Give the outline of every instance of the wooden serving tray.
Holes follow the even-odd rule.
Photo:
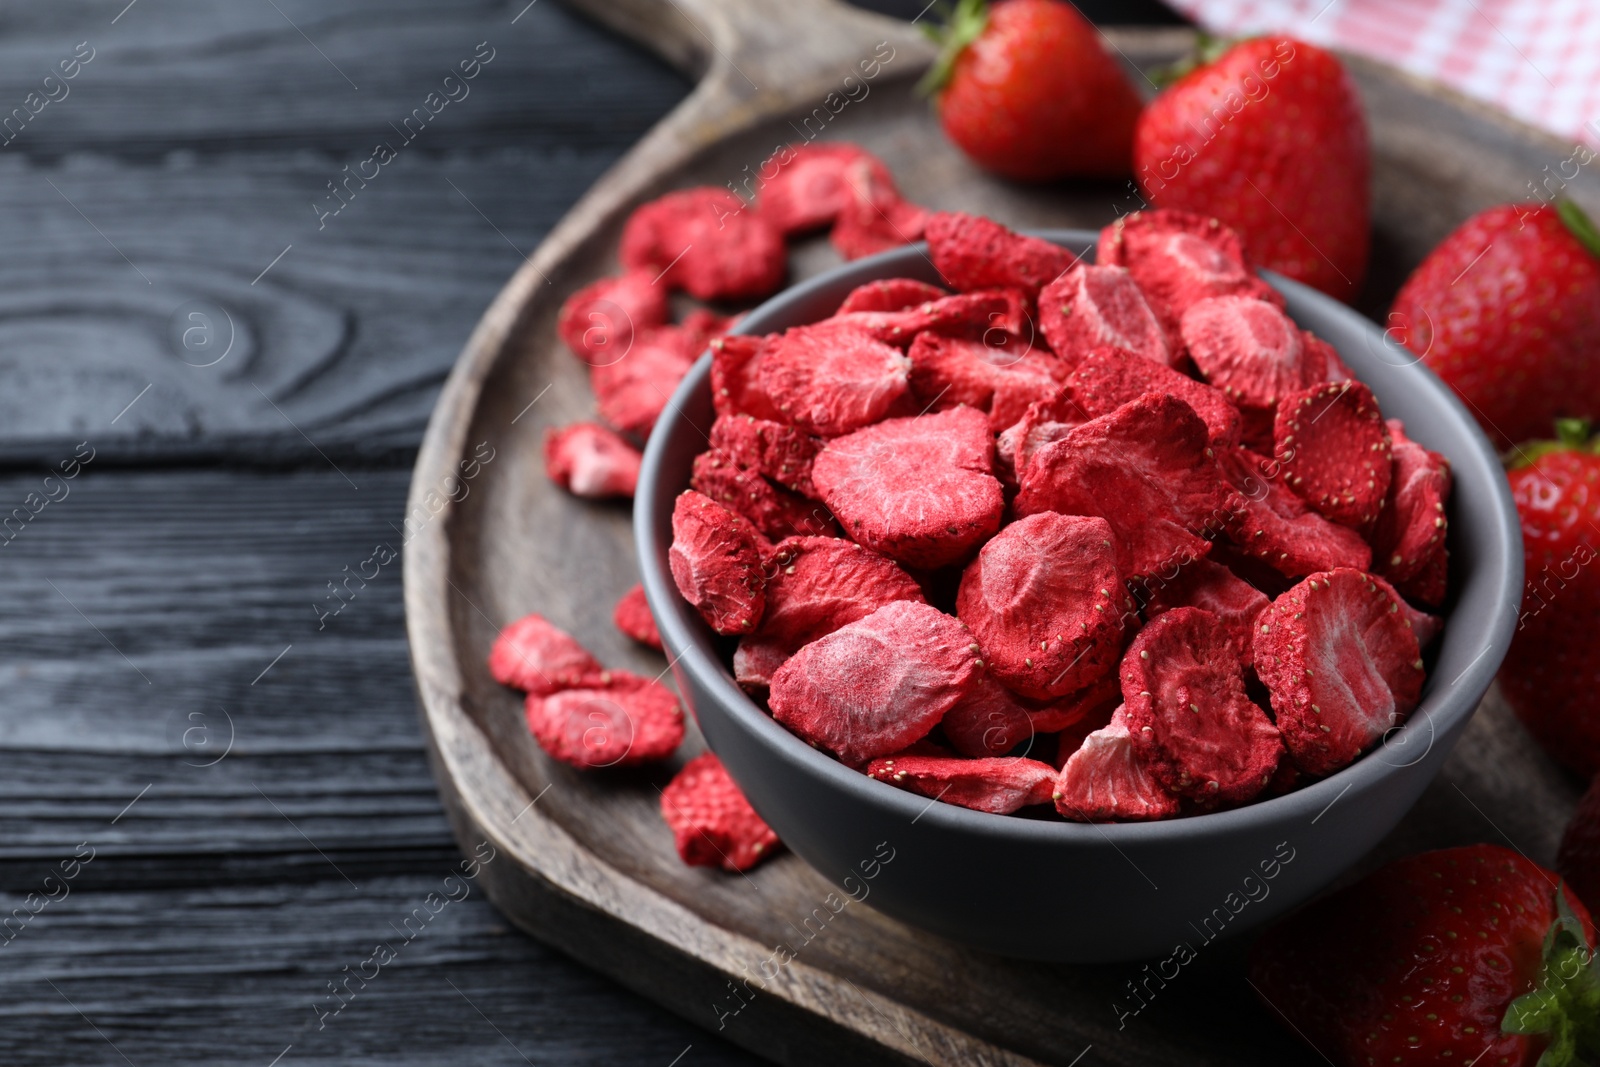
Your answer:
[[[1109,182],[1019,188],[980,174],[943,139],[927,104],[910,92],[931,51],[912,27],[823,0],[575,0],[572,5],[702,77],[697,89],[579,202],[499,295],[469,339],[439,401],[418,459],[408,508],[404,587],[412,655],[436,777],[462,847],[473,856],[496,850],[479,875],[491,899],[516,925],[730,1040],[782,1063],[1003,1064],[1275,1064],[1322,1062],[1284,1033],[1244,983],[1241,944],[1209,944],[1176,977],[1153,983],[1139,965],[1073,967],[1014,962],[957,947],[853,903],[823,923],[804,924],[833,888],[794,855],[783,855],[743,877],[681,865],[657,809],[670,770],[580,773],[548,761],[528,737],[518,698],[488,677],[484,658],[499,625],[535,609],[567,628],[609,664],[656,676],[666,661],[629,644],[610,624],[612,604],[636,577],[628,508],[576,502],[545,481],[540,450],[543,429],[593,415],[584,367],[563,350],[553,331],[558,303],[578,286],[615,269],[614,246],[629,208],[679,185],[740,183],[779,145],[805,139],[807,128],[861,143],[887,160],[908,197],[927,205],[989,214],[1013,226],[1101,226],[1139,203],[1130,185]],[[1487,205],[1520,197],[1571,149],[1438,88],[1351,58],[1372,127],[1376,166],[1376,245],[1363,307],[1378,319],[1405,273],[1458,221]],[[1421,848],[1481,840],[1507,842],[1548,863],[1578,790],[1537,751],[1491,694],[1441,777],[1369,863]],[[1138,69],[1169,61],[1190,43],[1187,31],[1108,31],[1109,42]],[[796,249],[793,273],[805,277],[837,261],[820,239]],[[773,978],[743,983],[782,943],[796,954]],[[1128,983],[1156,991],[1119,1026],[1119,1008],[1134,1007]],[[1595,182],[1568,190],[1594,204]],[[864,80],[860,61],[876,58],[877,76]],[[684,759],[702,745],[691,729]]]

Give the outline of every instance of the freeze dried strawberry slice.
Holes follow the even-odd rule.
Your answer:
[[[1116,564],[1112,527],[1102,518],[1041,512],[1011,523],[987,542],[964,571],[957,598],[957,614],[973,631],[989,669],[1005,686],[1035,699],[1059,698],[1094,682],[1114,668],[1124,639],[1124,615],[1137,619],[1136,607],[1127,595]]]
[[[1206,558],[1228,568],[1233,574],[1267,595],[1270,600],[1288,589],[1299,576],[1290,577],[1275,569],[1262,560],[1248,554],[1229,539],[1221,539],[1213,543],[1213,548]],[[1236,514],[1240,523],[1248,517],[1248,506]],[[1337,531],[1347,529],[1327,524]],[[1299,502],[1292,494],[1287,494],[1289,498]],[[1232,537],[1232,526],[1227,533]]]
[[[1102,678],[1061,698],[1028,706],[1028,714],[1033,730],[1041,734],[1071,730],[1087,722],[1093,723],[1084,733],[1105,724],[1113,710],[1122,703],[1120,682],[1115,671],[1109,671]],[[1124,617],[1125,624],[1131,629],[1137,627],[1139,621],[1134,614]]]
[[[1216,805],[1245,802],[1260,793],[1272,778],[1285,749],[1277,727],[1246,695],[1242,670],[1219,619],[1209,611],[1180,606],[1151,620],[1133,640],[1120,668],[1128,727],[1134,750],[1156,780],[1173,793]]]
[[[531,694],[544,695],[566,688],[604,684],[604,668],[576,639],[537,614],[529,614],[505,626],[494,640],[488,660],[491,675],[500,683]]]
[[[563,303],[558,316],[557,331],[572,353],[592,364],[612,363],[626,355],[637,332],[646,328],[664,325],[670,321],[667,287],[655,283],[655,273],[650,271],[628,271],[619,276],[603,278],[576,292]]]
[[[660,806],[662,817],[673,833],[675,847],[685,865],[718,867],[730,872],[744,872],[783,848],[775,832],[758,816],[716,755],[707,751],[686,763],[662,791]]]
[[[1354,380],[1355,376],[1344,363],[1333,346],[1310,332],[1301,330],[1302,343],[1307,347],[1310,366],[1324,366],[1324,380],[1338,382]]]
[[[1228,523],[1228,536],[1246,554],[1265,563],[1287,577],[1297,578],[1316,571],[1345,567],[1363,570],[1371,563],[1371,549],[1355,531],[1331,522],[1312,510],[1278,478],[1267,478],[1264,468],[1277,472],[1275,461],[1266,461],[1243,448],[1223,449],[1218,455],[1220,470],[1238,493],[1242,506]]]
[[[590,381],[602,419],[620,431],[646,438],[684,376],[692,366],[703,347],[699,334],[675,325],[636,330],[629,352],[613,362],[593,364],[590,369]]]
[[[547,429],[544,440],[545,464],[548,478],[572,494],[586,498],[631,497],[636,489],[642,457],[640,452],[610,429],[594,423],[578,423],[557,429]]]
[[[1423,611],[1413,607],[1395,587],[1383,578],[1376,575],[1368,575],[1369,579],[1382,590],[1392,597],[1396,606],[1396,611],[1404,623],[1415,635],[1420,649],[1425,651],[1443,630],[1443,621],[1440,617]]]
[[[669,550],[669,566],[678,590],[718,634],[741,634],[753,630],[764,612],[765,598],[759,535],[746,519],[699,492],[688,490],[678,496],[673,511],[673,540]]]
[[[757,386],[778,410],[780,419],[806,432],[829,437],[849,433],[889,416],[911,414],[908,379],[910,361],[903,353],[852,324],[829,320],[817,324],[795,327],[769,340],[756,368]]]
[[[1032,740],[1035,734],[1029,712],[989,671],[980,672],[967,692],[945,715],[940,725],[945,737],[958,755],[974,759],[1003,756],[1024,743]]]
[[[1240,294],[1283,305],[1283,297],[1256,275],[1246,261],[1242,240],[1236,232],[1212,218],[1171,210],[1153,210],[1128,214],[1101,231],[1096,252],[1096,263],[1128,268],[1166,329],[1170,348],[1181,348],[1179,324],[1184,312],[1196,302],[1209,297]]]
[[[1376,520],[1387,496],[1393,472],[1392,445],[1378,403],[1368,387],[1357,381],[1321,384],[1283,398],[1275,422],[1276,456],[1282,466],[1284,479],[1293,491],[1329,520],[1358,529]]]
[[[758,419],[781,421],[780,414],[757,385],[757,374],[766,339],[762,337],[734,334],[711,341],[712,364],[710,376],[714,409],[719,414],[744,414]]]
[[[581,769],[632,766],[668,758],[683,740],[684,714],[676,697],[662,684],[622,670],[609,673],[609,684],[602,687],[565,689],[546,696],[529,695],[524,706],[529,730],[542,749],[553,758]]]
[[[856,621],[889,603],[902,600],[922,602],[926,599],[919,584],[893,561],[848,539],[830,537],[791,537],[778,544],[767,559],[767,607],[760,626],[751,639],[774,642],[790,653],[840,627]]]
[[[793,427],[774,421],[757,419],[741,414],[724,414],[717,417],[712,426],[709,438],[712,449],[725,453],[740,467],[757,471],[781,485],[809,497],[816,496],[811,480],[812,463],[822,441]]]
[[[1004,287],[1019,288],[1035,299],[1043,288],[1069,269],[1079,258],[1072,252],[1047,240],[1020,235],[987,218],[955,212],[938,212],[927,220],[927,234],[930,256],[940,273],[953,288],[964,291]]]
[[[1247,438],[1265,447],[1261,434],[1270,435],[1272,418],[1281,399],[1325,380],[1327,367],[1319,349],[1307,346],[1298,327],[1276,305],[1247,296],[1230,296],[1205,299],[1186,310],[1180,324],[1182,339],[1203,378],[1239,406],[1247,421]]]
[[[895,312],[909,310],[923,304],[940,300],[950,295],[947,291],[935,285],[910,278],[889,278],[866,283],[849,292],[835,314],[841,315],[857,312]]]
[[[1388,496],[1373,531],[1374,569],[1396,583],[1407,582],[1421,573],[1435,555],[1445,555],[1448,524],[1445,508],[1451,489],[1451,473],[1448,459],[1407,438],[1400,420],[1388,420],[1393,456],[1393,473]]]
[[[1311,575],[1278,598],[1259,621],[1254,647],[1257,673],[1269,691],[1277,722],[1295,764],[1307,774],[1325,775],[1348,765],[1408,715],[1418,702],[1424,674],[1417,638],[1391,593],[1358,570],[1340,569]]]
[[[765,691],[772,675],[799,648],[896,600],[925,601],[921,586],[892,561],[847,539],[831,537],[792,537],[778,544],[766,561],[767,605],[760,627],[741,641],[734,655],[735,680],[748,691],[759,695]]]
[[[1057,772],[1048,764],[1022,757],[997,757],[970,759],[930,757],[902,753],[871,761],[866,772],[870,777],[920,795],[974,810],[1000,814],[1009,814],[1030,805],[1049,803]]]
[[[1120,681],[1114,673],[1108,676],[1110,685],[1104,688],[1110,695],[1108,700],[1097,699],[1084,715],[1076,721],[1051,735],[1056,743],[1056,751],[1051,761],[1059,771],[1090,734],[1107,726],[1110,722],[1113,712],[1121,708]],[[1102,689],[1102,683],[1098,683],[1093,689],[1098,692]],[[1062,702],[1073,699],[1069,697]]]
[[[691,487],[737,513],[750,522],[764,538],[775,540],[797,535],[824,535],[838,532],[830,514],[824,505],[772,484],[758,472],[741,467],[732,456],[715,449],[697,455],[692,466]]]
[[[844,260],[854,260],[908,244],[922,239],[929,212],[925,208],[899,198],[898,194],[864,193],[858,191],[857,195],[841,212],[830,234],[830,242]]]
[[[908,353],[911,364],[908,384],[920,410],[944,410],[963,404],[988,413],[991,429],[1001,431],[1018,421],[1031,403],[1046,400],[1055,395],[1068,368],[1052,354],[1038,347],[1024,353],[1009,346],[993,347],[981,341],[945,336],[929,331],[918,334]]]
[[[722,338],[736,325],[742,316],[738,315],[721,315],[704,308],[697,308],[686,314],[678,327],[693,340],[690,347],[698,357],[712,341]]]
[[[1018,289],[994,289],[951,295],[898,311],[855,311],[839,314],[824,323],[855,326],[866,331],[878,340],[904,349],[924,330],[985,341],[991,348],[1027,351],[1030,342],[1027,297]]]
[[[1180,800],[1165,790],[1140,760],[1133,747],[1124,708],[1118,706],[1107,726],[1088,734],[1063,765],[1052,792],[1057,811],[1067,819],[1081,822],[1146,821],[1176,817],[1180,811]]]
[[[1419,573],[1403,582],[1397,583],[1397,587],[1406,597],[1434,607],[1441,605],[1448,591],[1448,553],[1442,547],[1432,554]]]
[[[890,171],[880,160],[856,145],[847,142],[782,147],[761,166],[759,174],[763,179],[757,199],[759,213],[787,236],[805,232],[833,223],[840,213],[853,202],[856,192],[848,177],[849,168],[854,164],[866,168],[872,181],[881,189],[894,191],[894,183]]]
[[[747,635],[739,640],[732,662],[735,681],[745,692],[759,699],[765,699],[772,676],[792,655],[792,650],[777,642],[762,640]]]
[[[882,165],[870,158],[846,161],[840,170],[841,198],[833,228],[830,233],[830,242],[843,258],[851,260],[919,240],[923,234],[928,212],[919,206],[905,201]]]
[[[847,765],[858,766],[875,757],[898,752],[927,735],[967,691],[979,668],[971,634],[960,621],[926,604],[898,600],[801,648],[771,678],[769,702],[774,718],[803,739],[838,756]]]
[[[1086,419],[1110,413],[1118,407],[1148,392],[1168,393],[1186,402],[1206,424],[1212,445],[1222,447],[1234,446],[1240,440],[1241,418],[1238,409],[1219,390],[1122,348],[1104,347],[1091,350],[1080,358],[1066,378],[1065,392]]]
[[[1048,511],[1104,517],[1111,524],[1119,572],[1128,579],[1154,574],[1176,561],[1198,558],[1210,551],[1208,536],[1225,524],[1235,506],[1234,495],[1223,481],[1209,447],[1206,426],[1185,402],[1167,394],[1149,394],[1080,426],[1035,454],[1021,474],[1021,489],[1013,507],[1020,517]]]
[[[1039,296],[1040,327],[1053,350],[1070,365],[1075,365],[1081,356],[1094,349],[1111,345],[1165,367],[1181,359],[1181,351],[1170,351],[1161,325],[1130,273],[1124,267],[1080,264],[1049,284]]]
[[[1257,618],[1271,603],[1266,595],[1222,565],[1207,559],[1198,559],[1180,568],[1171,580],[1150,578],[1139,591],[1146,597],[1145,612],[1148,619],[1153,619],[1168,611],[1181,607],[1194,607],[1210,612],[1219,620],[1224,636],[1242,666],[1252,666],[1254,632]]]
[[[699,187],[672,193],[638,207],[624,226],[619,251],[620,261],[630,270],[652,273],[662,285],[686,290],[699,300],[761,299],[781,287],[787,271],[786,250],[781,232],[726,189]]]
[[[958,563],[998,530],[1004,503],[999,482],[993,476],[993,439],[985,416],[975,409],[963,407],[923,416],[888,420],[827,443],[813,464],[813,481],[820,495],[853,539],[909,566],[935,568]]]
[[[633,640],[658,651],[663,650],[663,643],[641,584],[634,584],[616,604],[613,613],[613,622],[619,631]]]
[[[1090,417],[1063,389],[1050,399],[1030,404],[1020,419],[999,434],[996,443],[996,470],[1003,483],[1013,489],[1017,488],[1022,472],[1026,470],[1034,455],[1048,445],[1065,437],[1071,430],[1088,421]]]

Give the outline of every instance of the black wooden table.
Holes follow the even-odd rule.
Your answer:
[[[402,619],[398,550],[410,462],[439,383],[491,295],[583,189],[689,89],[673,72],[550,2],[59,0],[7,8],[0,24],[0,581],[0,1032],[0,1063],[23,1064],[697,1064],[754,1062],[746,1055],[514,932],[466,881],[430,777],[415,716]],[[370,962],[379,941],[397,949],[381,967]]]

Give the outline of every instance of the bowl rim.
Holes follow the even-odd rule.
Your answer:
[[[817,750],[783,727],[740,689],[700,630],[703,626],[660,563],[666,551],[656,536],[654,516],[677,498],[658,492],[668,440],[680,433],[698,432],[683,411],[697,391],[709,388],[710,353],[703,354],[680,383],[647,442],[634,504],[635,541],[643,585],[673,667],[684,671],[743,728],[775,756],[843,791],[850,799],[947,830],[1022,844],[1145,846],[1259,830],[1314,815],[1313,822],[1349,792],[1360,794],[1426,757],[1437,737],[1460,727],[1473,714],[1509,647],[1517,612],[1496,611],[1488,621],[1487,648],[1446,686],[1430,688],[1394,737],[1394,750],[1424,743],[1422,755],[1398,764],[1382,760],[1390,739],[1328,777],[1297,790],[1222,811],[1147,822],[1084,823],[993,814],[931,800],[878,781]],[[743,317],[730,334],[771,333],[765,320],[785,314],[790,305],[847,282],[858,284],[892,276],[895,265],[928,253],[927,242],[918,242],[844,264],[783,289]],[[1499,477],[1490,486],[1496,517],[1477,567],[1499,570],[1498,604],[1520,605],[1523,563],[1517,514],[1506,479]],[[1462,403],[1419,359],[1394,368],[1440,412],[1466,430],[1476,466],[1452,457],[1453,474],[1500,469],[1500,458]],[[1305,285],[1263,269],[1261,276],[1287,295],[1324,304],[1379,339],[1384,331],[1359,312]],[[1018,231],[1088,254],[1098,237],[1097,231],[1073,229],[1027,229]]]

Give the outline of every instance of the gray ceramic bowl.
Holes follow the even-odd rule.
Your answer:
[[[635,508],[636,536],[644,585],[681,689],[712,749],[786,844],[825,876],[896,919],[973,946],[1010,956],[1083,963],[1167,956],[1182,942],[1198,952],[1207,941],[1258,925],[1308,898],[1349,867],[1395,825],[1434,777],[1494,676],[1513,634],[1522,583],[1520,535],[1512,500],[1495,453],[1466,410],[1433,375],[1356,312],[1302,285],[1273,277],[1296,321],[1336,346],[1349,368],[1375,391],[1387,416],[1403,419],[1410,435],[1451,460],[1455,482],[1450,517],[1452,593],[1443,635],[1418,710],[1376,750],[1329,778],[1291,794],[1223,812],[1155,823],[1091,825],[987,814],[927,800],[866,777],[811,748],[771,719],[734,684],[713,634],[676,591],[666,563],[673,500],[689,483],[691,465],[713,420],[707,356],[681,384],[647,446]],[[784,291],[747,317],[738,332],[758,335],[827,317],[857,284],[894,275],[940,281],[920,244],[847,265]],[[1049,230],[1039,235],[1080,251],[1093,247],[1093,233]]]

